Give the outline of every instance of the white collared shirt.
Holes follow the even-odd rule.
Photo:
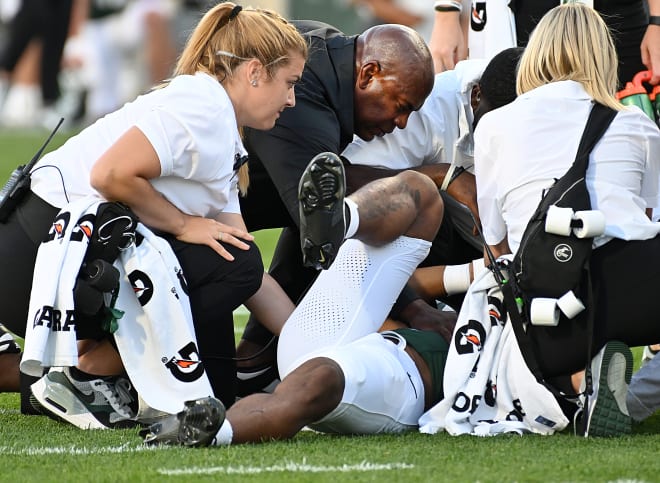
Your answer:
[[[562,81],[548,84],[523,94],[510,104],[486,114],[480,121],[475,133],[475,171],[480,215],[487,244],[494,245],[500,242],[507,236],[512,253],[517,250],[524,230],[544,191],[566,172],[575,159],[578,144],[592,104],[590,98],[580,83],[572,81]],[[639,109],[635,107],[619,112],[606,133],[592,151],[586,178],[593,209],[602,211],[606,218],[605,234],[593,242],[598,247],[613,238],[628,240],[643,240],[656,236],[660,230],[660,224],[651,222],[646,215],[645,209],[659,205],[660,159],[660,129]]]

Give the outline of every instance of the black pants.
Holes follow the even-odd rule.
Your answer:
[[[589,337],[584,320],[563,322],[557,327],[546,327],[530,326],[530,334],[537,348],[538,360],[541,370],[546,377],[552,377],[570,374],[585,368],[585,363],[610,340],[619,340],[630,346],[640,346],[660,342],[660,315],[657,299],[660,289],[660,236],[649,240],[633,241],[613,240],[593,252],[591,262],[595,309],[594,329],[591,355],[587,353]]]
[[[0,321],[10,330],[21,337],[25,336],[26,326],[33,276],[33,272],[39,245],[46,237],[54,219],[59,210],[45,202],[40,198],[30,193],[9,217],[6,223],[0,223],[0,271],[3,275],[0,279],[0,303],[1,311]]]
[[[640,45],[647,26],[647,20],[643,1],[630,1],[628,5],[610,6],[607,1],[594,0],[594,8],[599,11],[610,29],[619,59],[618,75],[620,88],[631,80],[636,73],[647,69],[641,61]],[[559,0],[512,0],[511,6],[515,16],[516,30],[518,45],[522,47],[526,46],[530,35],[537,23],[546,12],[559,4]]]
[[[42,92],[42,98],[45,104],[50,104],[57,100],[60,94],[58,79],[63,51],[69,28],[72,6],[72,0],[22,0],[21,6],[12,21],[9,28],[8,41],[0,58],[0,70],[12,72],[30,41],[37,39],[41,40],[42,48],[40,67],[40,80]]]

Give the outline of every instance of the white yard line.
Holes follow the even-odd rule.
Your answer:
[[[58,454],[73,455],[96,455],[107,454],[130,453],[134,453],[167,449],[170,449],[166,447],[130,446],[127,444],[113,447],[86,447],[70,446],[48,447],[32,447],[20,448],[5,446],[0,446],[0,454],[14,456],[38,456]]]
[[[403,463],[372,463],[365,461],[353,465],[346,464],[337,466],[315,465],[308,464],[305,458],[302,463],[288,462],[281,464],[263,467],[257,466],[238,466],[196,467],[172,469],[159,469],[157,473],[167,476],[196,475],[222,474],[231,475],[248,475],[268,473],[281,473],[285,472],[300,473],[310,473],[331,472],[344,473],[353,472],[386,471],[406,469],[413,469],[414,465]]]

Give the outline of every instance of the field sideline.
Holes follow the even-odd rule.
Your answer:
[[[533,436],[500,436],[492,438],[452,437],[444,433],[433,436],[412,433],[399,436],[351,437],[335,437],[304,431],[291,441],[221,448],[194,449],[164,448],[153,449],[142,446],[137,430],[83,431],[42,416],[20,415],[18,395],[0,393],[0,481],[25,482],[75,482],[232,481],[286,481],[335,482],[339,481],[476,482],[660,482],[660,413],[634,428],[631,436],[609,439],[586,439],[573,436],[569,431],[551,437]],[[13,168],[28,161],[47,137],[47,131],[24,132],[1,130],[0,135],[0,182],[4,183]],[[277,231],[257,232],[257,240],[268,265]],[[245,312],[239,310],[236,315],[236,331],[239,335],[245,323]],[[62,143],[67,137],[59,134],[47,151]],[[634,349],[635,361],[639,364],[641,349]]]

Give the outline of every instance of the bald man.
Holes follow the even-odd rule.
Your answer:
[[[301,81],[295,87],[296,105],[284,111],[273,129],[267,132],[250,129],[245,130],[245,145],[248,151],[251,183],[247,197],[241,199],[241,211],[249,230],[284,227],[269,270],[295,304],[317,275],[316,269],[303,267],[300,244],[297,190],[302,172],[313,157],[322,152],[340,153],[353,139],[354,134],[367,141],[406,126],[410,114],[420,109],[433,87],[434,77],[432,57],[424,41],[416,31],[401,25],[381,25],[370,28],[358,36],[347,36],[330,25],[313,21],[293,22],[310,43],[309,56]],[[267,344],[273,336],[251,317],[239,350],[239,356],[247,356]],[[239,376],[243,381],[250,376],[245,370],[262,371],[266,368],[250,360],[239,363]],[[315,252],[310,263],[331,259],[332,254]],[[253,391],[248,385],[242,385],[238,393],[246,394]],[[264,378],[273,376],[272,369]],[[270,350],[271,362],[275,353]]]

